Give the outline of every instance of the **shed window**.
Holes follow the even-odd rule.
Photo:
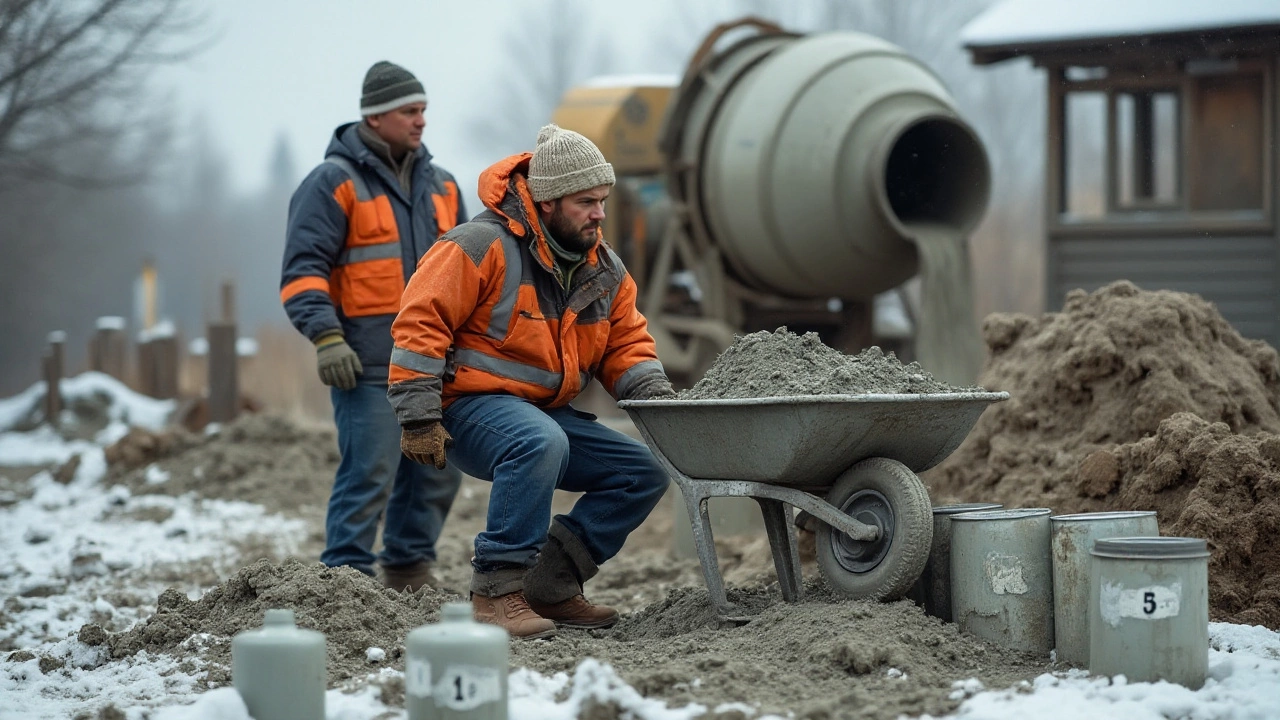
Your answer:
[[[1105,213],[1106,131],[1106,94],[1099,92],[1072,92],[1065,97],[1066,126],[1064,136],[1064,156],[1063,213],[1077,219],[1100,219]]]
[[[1069,222],[1126,222],[1155,219],[1175,221],[1193,214],[1203,218],[1257,220],[1268,214],[1270,147],[1269,69],[1260,63],[1242,64],[1190,73],[1113,73],[1106,77],[1076,79],[1064,72],[1060,117],[1055,120],[1062,133],[1059,208],[1061,220]]]
[[[1115,210],[1170,208],[1175,207],[1179,200],[1179,97],[1176,90],[1156,91],[1143,90],[1134,92],[1117,92],[1114,96],[1113,119],[1115,151]]]

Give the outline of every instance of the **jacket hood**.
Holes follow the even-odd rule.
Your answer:
[[[536,203],[532,199],[527,182],[527,174],[532,152],[523,152],[499,160],[481,173],[476,192],[486,207],[503,218],[509,230],[518,237],[525,237],[532,234],[536,242],[536,255],[543,266],[550,271],[555,262],[554,256],[543,234]],[[600,240],[586,252],[587,262],[596,264]]]

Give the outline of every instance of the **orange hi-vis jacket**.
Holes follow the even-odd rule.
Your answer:
[[[313,170],[294,193],[289,209],[280,298],[293,325],[311,341],[339,329],[360,359],[366,378],[385,380],[392,350],[390,330],[405,287],[417,263],[442,234],[465,220],[465,208],[452,175],[433,163],[425,147],[417,150],[409,194],[404,192],[391,170],[360,140],[355,122],[338,128],[326,152],[326,161]]]
[[[654,374],[665,375],[645,319],[636,308],[637,286],[616,254],[601,241],[588,251],[584,263],[571,275],[571,287],[563,287],[525,180],[530,154],[524,152],[496,163],[481,175],[478,192],[488,210],[443,236],[422,260],[410,280],[392,330],[394,348],[391,361],[388,396],[402,426],[409,427],[440,419],[442,408],[461,395],[507,394],[525,398],[540,407],[561,407],[574,399],[594,376],[614,397],[622,398]]]

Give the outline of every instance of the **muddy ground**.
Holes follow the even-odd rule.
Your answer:
[[[1163,534],[1188,534],[1209,540],[1212,618],[1278,627],[1279,574],[1274,571],[1280,514],[1280,360],[1266,343],[1242,339],[1203,299],[1176,293],[1142,291],[1126,282],[1091,293],[1072,293],[1062,313],[991,316],[983,326],[989,359],[978,384],[1013,396],[988,410],[961,448],[926,477],[933,502],[998,501],[1009,507],[1051,507],[1056,511],[1157,509]],[[673,555],[674,498],[670,495],[587,588],[591,599],[619,607],[625,617],[611,630],[563,632],[553,640],[513,643],[512,663],[547,673],[571,669],[587,656],[608,662],[642,693],[678,704],[746,702],[761,710],[810,718],[896,718],[900,715],[943,714],[957,706],[968,690],[956,684],[974,677],[989,689],[1016,686],[1054,667],[1048,657],[1022,655],[963,635],[904,601],[871,604],[832,597],[816,571],[810,540],[806,557],[807,600],[794,604],[782,603],[764,537],[717,538],[731,599],[756,613],[751,623],[728,627],[714,621],[696,561]],[[109,647],[117,658],[144,649],[202,661],[212,687],[228,682],[228,639],[238,631],[257,626],[268,607],[293,607],[301,624],[327,633],[331,686],[357,686],[381,666],[403,669],[403,638],[410,628],[435,620],[439,607],[468,585],[471,542],[484,520],[488,485],[467,479],[439,542],[441,590],[396,593],[353,571],[319,566],[324,505],[337,459],[332,429],[252,415],[210,436],[137,431],[109,451],[110,481],[126,484],[135,494],[196,492],[207,497],[246,499],[308,523],[310,530],[295,558],[275,557],[263,539],[244,538],[239,569],[230,576],[194,566],[173,577],[180,589],[137,602],[157,606],[154,615],[135,628],[87,626],[81,636]],[[375,679],[393,705],[403,702],[402,683]],[[768,373],[741,376],[747,387],[778,380]],[[170,475],[159,486],[146,481],[152,464]],[[380,666],[366,660],[370,646],[388,651]],[[592,720],[618,717],[617,708],[596,708]],[[789,347],[804,348],[793,336],[777,336]],[[574,501],[566,494],[557,497],[558,512]]]
[[[617,606],[625,615],[614,629],[599,631],[563,631],[553,640],[512,643],[512,663],[547,673],[572,670],[586,656],[608,662],[641,693],[677,704],[747,702],[764,712],[793,713],[801,717],[897,718],[901,714],[945,714],[966,696],[953,683],[975,677],[988,688],[1013,686],[1052,668],[1048,657],[1024,656],[965,636],[906,601],[885,604],[848,601],[832,596],[820,578],[810,545],[805,545],[806,601],[796,604],[782,603],[764,536],[719,539],[720,558],[732,600],[758,614],[747,625],[721,625],[712,614],[697,560],[677,558],[672,549],[674,502],[670,493],[624,548],[587,586],[591,599]],[[246,539],[241,569],[225,580],[196,567],[178,588],[155,599],[132,599],[157,605],[154,615],[133,629],[88,627],[82,634],[108,644],[117,658],[145,650],[205,661],[212,686],[229,683],[229,640],[237,631],[258,626],[267,607],[293,607],[300,625],[326,632],[331,687],[356,687],[382,666],[403,669],[406,632],[436,618],[442,602],[462,600],[469,581],[470,543],[483,524],[489,485],[466,478],[439,545],[441,590],[407,594],[388,590],[354,570],[325,568],[314,561],[323,545],[323,509],[336,460],[331,429],[304,426],[273,416],[250,416],[209,437],[138,431],[112,450],[112,481],[128,485],[135,494],[196,492],[211,497],[238,497],[307,521],[312,529],[296,557],[282,558],[261,551],[267,544]],[[385,698],[393,704],[403,703],[403,684],[381,678]],[[170,474],[165,485],[147,485],[146,468],[153,463]],[[386,661],[372,666],[365,653],[370,646],[387,650]],[[208,589],[198,602],[187,599],[194,582]],[[575,496],[561,492],[557,510],[569,507]]]

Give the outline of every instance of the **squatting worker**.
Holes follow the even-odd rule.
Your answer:
[[[617,611],[585,600],[583,586],[646,518],[669,483],[647,446],[604,426],[568,405],[594,376],[618,400],[674,396],[636,303],[637,287],[616,254],[600,241],[600,226],[615,174],[597,147],[581,135],[549,124],[540,131],[535,150],[503,159],[481,174],[478,191],[488,210],[445,235],[427,255],[411,279],[392,331],[395,343],[388,394],[403,429],[402,447],[409,456],[442,466],[447,454],[464,472],[492,483],[485,530],[475,538],[471,592],[475,617],[523,638],[548,637],[559,626],[608,627],[617,621]],[[583,492],[570,513],[550,519],[554,489]]]
[[[429,569],[436,556],[436,542],[462,477],[454,467],[423,465],[403,456],[399,446],[400,429],[386,393],[392,342],[390,331],[407,281],[419,261],[444,233],[466,220],[454,177],[435,164],[422,142],[427,96],[421,82],[405,69],[386,61],[374,64],[365,76],[360,104],[362,121],[338,126],[329,144],[324,162],[311,171],[291,198],[280,297],[294,326],[316,345],[319,376],[330,388],[341,458],[328,506],[325,547],[320,560],[328,566],[347,565],[374,575],[373,545],[379,520],[385,515],[381,552],[376,558],[384,585],[398,590],[436,583]]]

